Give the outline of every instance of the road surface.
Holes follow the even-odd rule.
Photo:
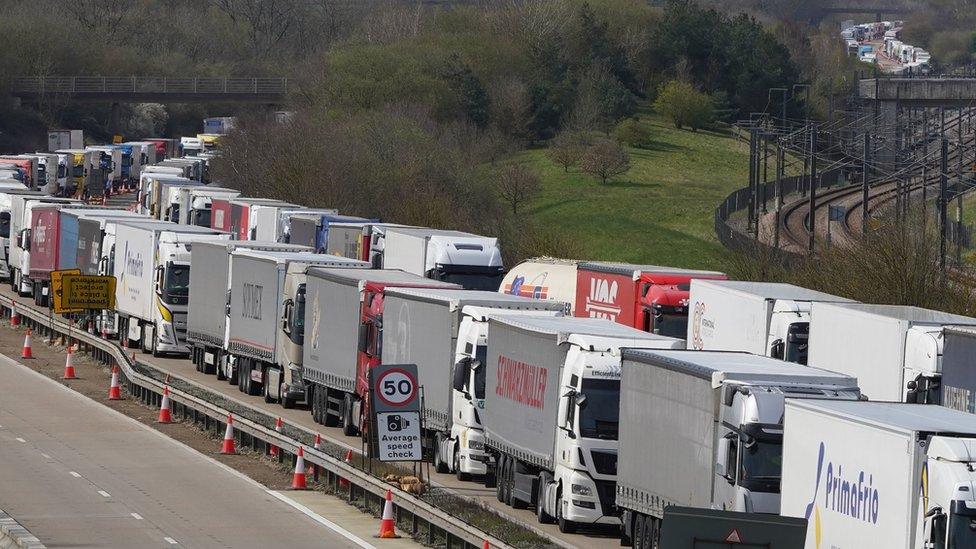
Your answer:
[[[0,506],[49,547],[274,547],[286,540],[289,547],[370,547],[369,543],[339,527],[328,528],[329,520],[315,519],[287,502],[287,494],[271,493],[258,483],[138,422],[84,397],[0,354]]]

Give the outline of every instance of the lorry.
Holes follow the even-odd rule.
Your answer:
[[[186,322],[190,269],[190,252],[194,243],[209,240],[230,240],[230,234],[205,228],[154,221],[116,223],[114,270],[116,281],[116,309],[118,313],[120,338],[127,339],[129,348],[139,348],[158,357],[162,353],[185,355],[190,352],[186,340]]]
[[[296,205],[273,199],[236,197],[227,199],[219,198],[214,198],[211,203],[212,215],[211,214],[212,228],[232,233],[235,239],[242,240],[254,240],[250,232],[250,222],[249,218],[252,210],[255,206],[299,207]],[[304,243],[296,242],[303,245]]]
[[[177,157],[179,154],[179,140],[174,138],[169,138],[150,137],[142,139],[144,141],[153,143],[156,148],[156,161],[157,163],[170,158]]]
[[[123,144],[133,148],[133,162],[134,170],[132,177],[134,181],[138,181],[140,175],[143,169],[157,162],[157,148],[155,143],[147,141],[131,141]],[[159,162],[163,159],[159,157]]]
[[[311,214],[298,214],[290,216],[290,226],[287,235],[288,242],[310,246],[320,252],[325,252],[328,248],[329,233],[332,223],[373,223],[378,220],[364,218],[355,216],[341,215],[333,213],[313,213]],[[379,265],[372,263],[377,268],[383,268]]]
[[[943,326],[949,324],[976,326],[976,319],[917,307],[891,305],[814,303],[811,315],[809,357],[808,363],[812,366],[828,369],[856,377],[862,392],[872,400],[939,404],[941,393],[941,370],[943,343]]]
[[[458,284],[467,289],[497,291],[504,275],[501,253],[497,239],[459,231],[427,228],[388,228],[379,238],[373,249],[373,263],[377,268],[398,269],[432,279]]]
[[[68,175],[64,192],[65,197],[83,198],[87,193],[95,191],[94,196],[101,196],[104,180],[99,163],[100,153],[79,149],[58,149],[56,153],[66,155]]]
[[[665,508],[674,505],[756,513],[779,514],[784,405],[789,401],[812,399],[856,401],[861,398],[856,379],[845,375],[744,352],[714,351],[652,351],[625,348],[622,363],[616,503],[621,513],[623,543],[637,542],[639,547],[656,547],[644,541],[659,539]]]
[[[158,179],[153,187],[153,191],[156,195],[153,201],[157,218],[159,219],[178,223],[180,218],[180,201],[181,191],[188,188],[204,186],[200,182],[187,180],[183,181],[172,179]]]
[[[48,131],[48,150],[54,152],[60,149],[84,149],[83,134],[83,130],[76,130],[56,129]]]
[[[40,191],[28,189],[19,182],[15,184],[2,184],[0,191],[0,279],[10,280],[11,274],[10,256],[11,242],[12,195],[23,195],[37,197],[43,197],[47,195]]]
[[[62,248],[66,254],[61,263],[63,268],[78,268],[84,275],[103,275],[110,274],[107,270],[107,264],[112,245],[114,241],[110,241],[107,249],[102,245],[106,242],[107,226],[110,221],[127,220],[146,220],[145,216],[138,213],[125,210],[111,209],[79,209],[73,208],[62,211],[62,232],[69,232],[72,225],[76,225],[76,243],[73,260],[66,248],[62,236]]]
[[[383,331],[382,362],[390,364],[412,363],[417,365],[418,374],[424,385],[424,446],[433,449],[433,462],[438,473],[454,472],[461,481],[486,472],[483,429],[479,415],[484,408],[485,366],[487,359],[488,316],[495,314],[560,315],[568,313],[568,304],[512,296],[489,291],[421,288],[392,288],[385,291]]]
[[[382,345],[382,318],[385,289],[396,287],[434,287],[459,289],[456,285],[434,281],[398,270],[309,268],[307,274],[302,376],[313,419],[328,426],[342,425],[344,434],[351,436],[359,433],[366,437],[366,419],[369,413],[368,392],[368,375],[370,367],[379,362]]]
[[[325,236],[325,249],[334,254],[349,257],[355,257],[379,265],[381,262],[385,231],[391,228],[415,228],[407,225],[369,221],[360,221],[344,222],[338,221],[328,223],[328,230]]]
[[[854,302],[848,299],[788,284],[760,282],[707,280],[696,279],[691,281],[690,290],[689,309],[691,316],[686,335],[689,348],[703,350],[743,351],[802,364],[807,364],[811,305],[815,302]]]
[[[581,262],[577,268],[576,295],[576,316],[604,318],[645,331],[684,339],[687,335],[689,286],[693,279],[714,280],[726,280],[727,276],[721,272],[685,269],[661,266],[598,262]]]
[[[197,182],[186,177],[175,169],[161,168],[157,166],[151,166],[142,172],[139,179],[137,201],[140,211],[153,218],[159,220],[163,209],[160,205],[160,191],[159,186],[164,182],[170,182],[180,184],[196,184]]]
[[[216,373],[218,380],[228,379],[232,384],[238,381],[233,361],[227,360],[227,347],[228,309],[232,278],[230,256],[235,250],[276,251],[302,252],[311,250],[307,247],[270,242],[254,241],[220,241],[197,242],[190,251],[190,292],[193,296],[188,305],[187,326],[187,341],[192,344],[191,357],[197,370],[209,374]]]
[[[257,205],[253,207],[249,220],[249,231],[256,240],[290,242],[291,219],[296,216],[335,215],[339,212],[334,209],[295,207],[275,204]],[[309,245],[307,242],[302,245]]]
[[[618,426],[621,348],[684,349],[684,340],[647,333],[603,319],[595,318],[491,315],[488,320],[485,404],[481,413],[488,463],[487,486],[495,485],[497,500],[518,509],[534,506],[539,523],[556,522],[563,533],[573,532],[579,525],[620,525],[614,502]]]
[[[786,403],[782,467],[782,515],[807,519],[806,549],[833,548],[938,549],[976,547],[976,416],[940,406],[882,402],[809,401],[791,399]]]
[[[28,155],[7,155],[5,156],[0,156],[0,163],[7,164],[12,164],[19,171],[21,182],[30,189],[36,189],[38,186],[38,162],[36,158]]]
[[[303,312],[294,307],[296,295],[285,293],[285,286],[296,288],[303,280],[286,281],[287,277],[303,279],[309,267],[348,268],[359,269],[369,267],[365,262],[331,255],[306,252],[278,252],[245,250],[231,252],[231,284],[230,313],[228,317],[228,351],[238,372],[238,389],[250,395],[263,394],[266,402],[278,401],[286,408],[292,408],[295,402],[304,400],[306,394],[301,369],[301,361],[294,360],[301,355],[302,345],[288,337],[298,328],[290,317]]]
[[[205,151],[204,143],[202,139],[198,137],[181,137],[179,147],[181,157],[182,156],[191,156]]]
[[[204,227],[211,227],[211,203],[216,198],[229,199],[238,197],[241,193],[237,190],[209,185],[205,186],[190,186],[180,187],[176,207],[180,219],[173,220],[181,224],[194,225]]]
[[[976,414],[976,327],[968,326],[944,326],[943,331],[943,345],[941,391],[940,401],[943,406],[954,409]]]
[[[203,119],[203,132],[209,134],[223,135],[228,133],[236,127],[237,123],[236,117],[208,117]]]
[[[34,156],[37,160],[37,189],[42,191],[49,196],[55,196],[58,194],[60,187],[59,183],[65,181],[66,171],[66,164],[62,165],[60,155],[53,153],[34,153],[28,156]]]
[[[103,177],[104,189],[113,193],[123,181],[123,149],[113,146],[106,146],[90,146],[85,149],[87,151],[96,151],[98,154],[98,165],[103,173]]]
[[[81,204],[76,200],[61,198],[23,194],[11,195],[11,212],[10,229],[13,241],[10,246],[9,263],[11,267],[10,287],[22,297],[34,296],[34,285],[29,276],[30,270],[30,253],[29,249],[31,238],[30,234],[34,208],[50,205]]]

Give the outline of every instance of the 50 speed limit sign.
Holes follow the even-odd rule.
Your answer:
[[[392,364],[388,365],[379,365],[372,368],[370,372],[374,410],[379,412],[386,411],[405,411],[414,410],[419,411],[419,386],[417,376],[417,367],[413,364]]]

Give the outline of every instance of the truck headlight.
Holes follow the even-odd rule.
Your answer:
[[[468,439],[468,445],[469,449],[477,451],[485,451],[485,446],[483,441],[478,441]]]
[[[572,484],[571,489],[573,495],[579,495],[588,496],[592,494],[591,488],[587,486],[578,484]]]

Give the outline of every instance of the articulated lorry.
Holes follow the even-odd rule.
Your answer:
[[[223,198],[213,198],[211,205],[212,212],[211,216],[212,228],[232,233],[237,240],[255,240],[250,230],[251,224],[250,217],[253,210],[258,206],[299,207],[296,205],[273,199],[235,197],[227,199]],[[305,244],[297,241],[297,244]]]
[[[12,241],[10,247],[9,262],[11,273],[10,280],[12,289],[23,297],[33,296],[35,288],[29,276],[31,267],[30,257],[31,229],[34,209],[50,205],[81,204],[78,200],[21,194],[11,196],[11,207],[10,232]]]
[[[878,402],[807,401],[791,399],[786,405],[783,450],[782,515],[808,520],[805,548],[963,549],[976,546],[976,416],[934,405]]]
[[[976,326],[976,318],[968,317],[915,307],[890,305],[813,303],[811,318],[809,364],[856,377],[862,392],[871,400],[936,404],[940,403],[943,347],[943,327],[948,324]]]
[[[467,289],[497,291],[504,275],[501,253],[497,239],[458,231],[426,228],[392,228],[385,229],[373,251],[373,265],[378,268],[399,269],[435,280],[458,284]]]
[[[311,251],[308,247],[271,242],[220,240],[195,243],[190,251],[190,271],[189,290],[192,297],[187,308],[187,340],[192,346],[192,358],[197,370],[209,374],[216,374],[219,380],[229,379],[232,384],[238,381],[233,361],[228,360],[227,350],[229,303],[231,288],[231,254],[236,250],[303,252]]]
[[[697,350],[741,351],[802,364],[807,364],[811,307],[814,302],[852,303],[852,300],[788,284],[759,282],[706,280],[696,279],[691,282],[689,306],[691,320],[688,324],[686,337],[689,348]]]
[[[484,426],[484,443],[488,455],[486,485],[495,485],[497,499],[517,509],[535,506],[539,523],[556,522],[562,532],[573,532],[579,524],[619,524],[614,502],[620,389],[620,348],[684,349],[684,340],[644,332],[603,319],[591,318],[493,315],[488,318],[485,406],[480,413]]]
[[[424,386],[425,447],[433,448],[433,462],[438,472],[454,472],[460,480],[486,473],[483,428],[480,419],[485,399],[485,376],[487,357],[488,316],[495,314],[514,315],[518,314],[555,316],[569,313],[567,304],[512,296],[487,291],[427,288],[392,288],[385,291],[381,362],[390,364],[415,363]]]
[[[297,296],[286,292],[286,287],[297,288],[304,280],[309,267],[318,267],[359,269],[369,267],[365,262],[330,255],[305,252],[280,252],[245,250],[231,252],[231,283],[230,312],[228,316],[228,351],[238,373],[238,389],[250,395],[263,394],[266,402],[278,401],[286,408],[292,408],[294,403],[305,400],[305,386],[302,378],[301,343],[288,337],[299,328],[291,317],[300,314],[304,321],[304,312],[295,306]]]
[[[10,184],[0,183],[0,279],[11,280],[11,265],[10,261],[11,243],[12,196],[17,195],[31,196],[38,198],[46,197],[46,194],[40,191],[27,189],[21,182],[11,182]],[[15,232],[12,239],[17,239]]]
[[[334,215],[338,213],[336,209],[320,209],[295,206],[283,203],[276,204],[257,204],[252,206],[249,214],[247,230],[252,239],[270,241],[286,241],[283,232],[286,227],[290,226],[290,219],[297,215],[316,215],[327,214]],[[326,250],[319,253],[331,253]],[[287,221],[282,223],[283,218]]]
[[[434,281],[398,270],[309,268],[307,274],[305,320],[305,338],[302,375],[314,421],[330,426],[342,425],[344,434],[350,436],[360,433],[366,436],[365,424],[369,415],[368,390],[368,372],[371,367],[380,363],[383,331],[384,290],[396,287],[434,287],[460,289],[456,285]]]
[[[284,208],[277,211],[277,221],[273,226],[262,220],[258,224],[256,235],[259,239],[291,243],[292,218],[309,218],[319,215],[338,215],[337,210],[321,208]],[[294,242],[314,248],[314,232],[313,236],[299,238],[300,242]],[[269,216],[273,214],[269,211],[265,211],[262,215]]]
[[[194,225],[204,227],[211,227],[212,203],[213,199],[231,199],[239,196],[241,192],[234,189],[211,186],[186,186],[180,188],[177,202],[173,207],[179,218],[173,220],[179,223],[187,225]]]
[[[55,129],[48,131],[48,150],[53,152],[59,149],[80,149],[84,147],[82,130]]]
[[[65,196],[80,198],[90,194],[94,196],[101,196],[104,186],[104,177],[99,164],[100,153],[96,151],[89,151],[82,149],[60,149],[55,152],[60,155],[65,155],[67,159],[67,172],[66,186],[63,192]]]
[[[178,156],[179,152],[178,150],[179,140],[174,138],[168,138],[148,137],[143,139],[143,141],[153,143],[156,148],[156,161],[157,163],[170,158]]]
[[[190,352],[186,341],[187,309],[189,298],[190,254],[193,244],[203,241],[230,240],[230,234],[205,228],[158,221],[136,222],[117,222],[113,273],[117,280],[116,291],[116,309],[118,313],[120,338],[127,339],[130,348],[142,347],[143,351],[158,356],[163,353],[185,355]]]
[[[516,265],[505,275],[498,291],[502,293],[539,299],[570,303],[570,313],[575,315],[576,295],[576,286],[580,261],[545,257],[540,257],[524,261]]]
[[[310,246],[320,253],[331,252],[328,246],[330,229],[333,223],[374,223],[376,220],[353,216],[341,215],[333,213],[314,213],[312,214],[297,214],[290,217],[290,225],[287,235],[288,242]],[[374,268],[382,268],[381,265],[373,264]]]
[[[757,513],[779,514],[784,405],[790,399],[859,400],[857,379],[841,374],[742,352],[623,350],[620,405],[620,445],[617,460],[616,503],[621,512],[623,541],[628,544],[636,540],[639,547],[656,547],[646,540],[658,540],[665,508],[675,505]]]
[[[202,183],[195,181],[172,179],[159,179],[153,187],[153,191],[156,196],[152,199],[154,210],[153,215],[156,219],[178,223],[180,218],[180,197],[183,190],[198,187],[204,187]]]

